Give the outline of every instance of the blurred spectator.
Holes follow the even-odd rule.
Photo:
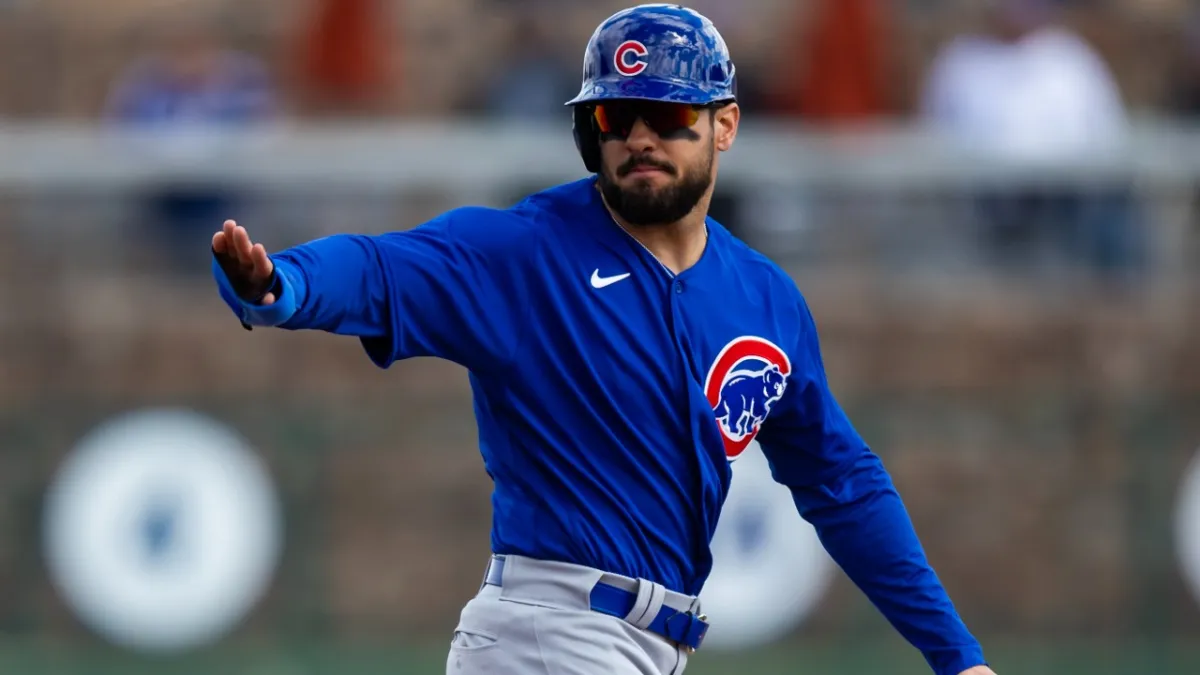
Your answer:
[[[386,27],[392,25],[391,16],[385,11],[383,0],[316,0],[314,18],[302,38],[300,61],[301,93],[309,113],[353,114],[378,110],[389,97],[398,83],[390,78],[391,69],[395,64],[394,41],[389,39]]]
[[[156,150],[166,156],[205,151],[204,142],[192,134],[214,128],[240,127],[267,121],[277,116],[274,86],[266,66],[253,56],[228,49],[218,40],[219,28],[208,21],[190,16],[167,21],[155,33],[154,48],[130,65],[112,89],[107,103],[106,118],[115,126],[161,133]],[[186,267],[207,271],[203,264],[197,265],[197,251],[205,251],[204,242],[225,218],[235,217],[240,197],[228,186],[185,184],[155,188],[146,198],[147,217],[167,249],[185,257]]]
[[[889,53],[892,18],[888,0],[817,0],[793,11],[794,26],[782,45],[784,67],[782,76],[775,83],[771,107],[775,112],[802,117],[807,121],[819,123],[850,123],[874,119],[894,111]]]
[[[1166,113],[1180,117],[1186,124],[1195,125],[1200,119],[1200,8],[1193,9],[1182,24],[1181,38],[1171,53],[1175,56],[1170,72],[1169,87],[1164,105]],[[1200,183],[1192,190],[1192,226],[1200,230]]]
[[[169,21],[157,35],[155,48],[128,68],[113,89],[107,105],[107,117],[116,123],[151,128],[169,128],[238,125],[271,119],[276,112],[274,86],[266,66],[256,57],[224,48],[214,27],[202,22],[185,21]]]
[[[582,49],[578,58],[571,60],[565,59],[554,40],[555,33],[549,24],[553,17],[528,9],[518,12],[507,32],[504,68],[491,80],[484,99],[476,103],[491,117],[519,121],[567,120],[570,114],[563,104],[577,94],[580,84]]]
[[[1182,40],[1176,61],[1168,99],[1166,105],[1168,112],[1192,119],[1200,118],[1200,10],[1194,10],[1182,27]]]
[[[1081,159],[1119,151],[1127,132],[1124,104],[1111,72],[1087,42],[1056,20],[1056,4],[1050,0],[987,0],[985,32],[957,37],[937,55],[929,73],[921,104],[923,118],[934,128],[993,158],[1029,162]],[[1141,232],[1135,229],[1132,198],[1126,185],[1099,185],[1091,190],[1045,185],[1029,185],[999,193],[987,193],[978,201],[991,253],[1027,272],[1039,254],[1056,250],[1073,261],[1084,260],[1102,272],[1126,271],[1141,255]],[[1050,264],[1061,268],[1061,259]]]
[[[1054,21],[1054,3],[1050,0],[989,0],[987,32],[957,37],[935,57],[923,94],[922,111],[927,121],[980,149],[1013,159],[1056,159],[1069,154],[1114,148],[1127,131],[1122,99],[1110,71],[1093,49],[1072,30]]]

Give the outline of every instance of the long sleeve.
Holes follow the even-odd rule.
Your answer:
[[[508,366],[518,346],[526,310],[515,300],[525,295],[519,290],[526,281],[527,261],[533,253],[529,225],[499,210],[472,207],[453,210],[412,230],[376,235],[338,234],[309,242],[272,254],[279,299],[269,307],[248,303],[237,297],[216,261],[212,269],[222,298],[244,324],[295,330],[314,330],[359,337],[370,359],[383,369],[397,360],[418,356],[442,357],[478,372],[495,372]]]
[[[776,481],[789,487],[801,516],[812,523],[828,553],[907,641],[919,650],[937,675],[955,675],[970,667],[985,664],[981,647],[965,626],[926,557],[905,506],[881,460],[866,446],[829,390],[822,362],[815,325],[805,303],[800,299],[800,341],[792,358],[793,368],[785,393],[762,427],[758,438]]]

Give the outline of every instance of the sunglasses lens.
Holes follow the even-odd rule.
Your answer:
[[[627,137],[638,119],[642,120],[659,135],[667,135],[692,126],[699,119],[699,110],[690,104],[655,102],[611,102],[596,105],[594,114],[599,130],[605,134]]]
[[[691,127],[697,120],[699,116],[699,111],[691,105],[666,103],[650,106],[643,114],[643,119],[647,119],[647,124],[660,134],[665,134]]]
[[[595,106],[593,113],[594,118],[597,124],[599,131],[605,134],[612,134],[614,128],[613,123],[610,119],[609,114],[610,106],[604,104],[600,104]]]

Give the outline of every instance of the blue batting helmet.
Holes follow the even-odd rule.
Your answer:
[[[601,23],[591,37],[585,51],[582,86],[578,95],[565,104],[575,108],[574,123],[575,139],[588,170],[599,171],[598,139],[588,104],[615,99],[632,99],[705,105],[736,100],[735,69],[726,43],[711,21],[696,11],[674,4],[648,4],[620,11]]]

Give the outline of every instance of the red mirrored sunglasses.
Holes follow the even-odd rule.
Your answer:
[[[704,106],[682,103],[650,101],[610,101],[596,104],[593,115],[600,132],[624,138],[630,134],[637,120],[640,119],[660,136],[666,136],[691,127],[696,123]]]

